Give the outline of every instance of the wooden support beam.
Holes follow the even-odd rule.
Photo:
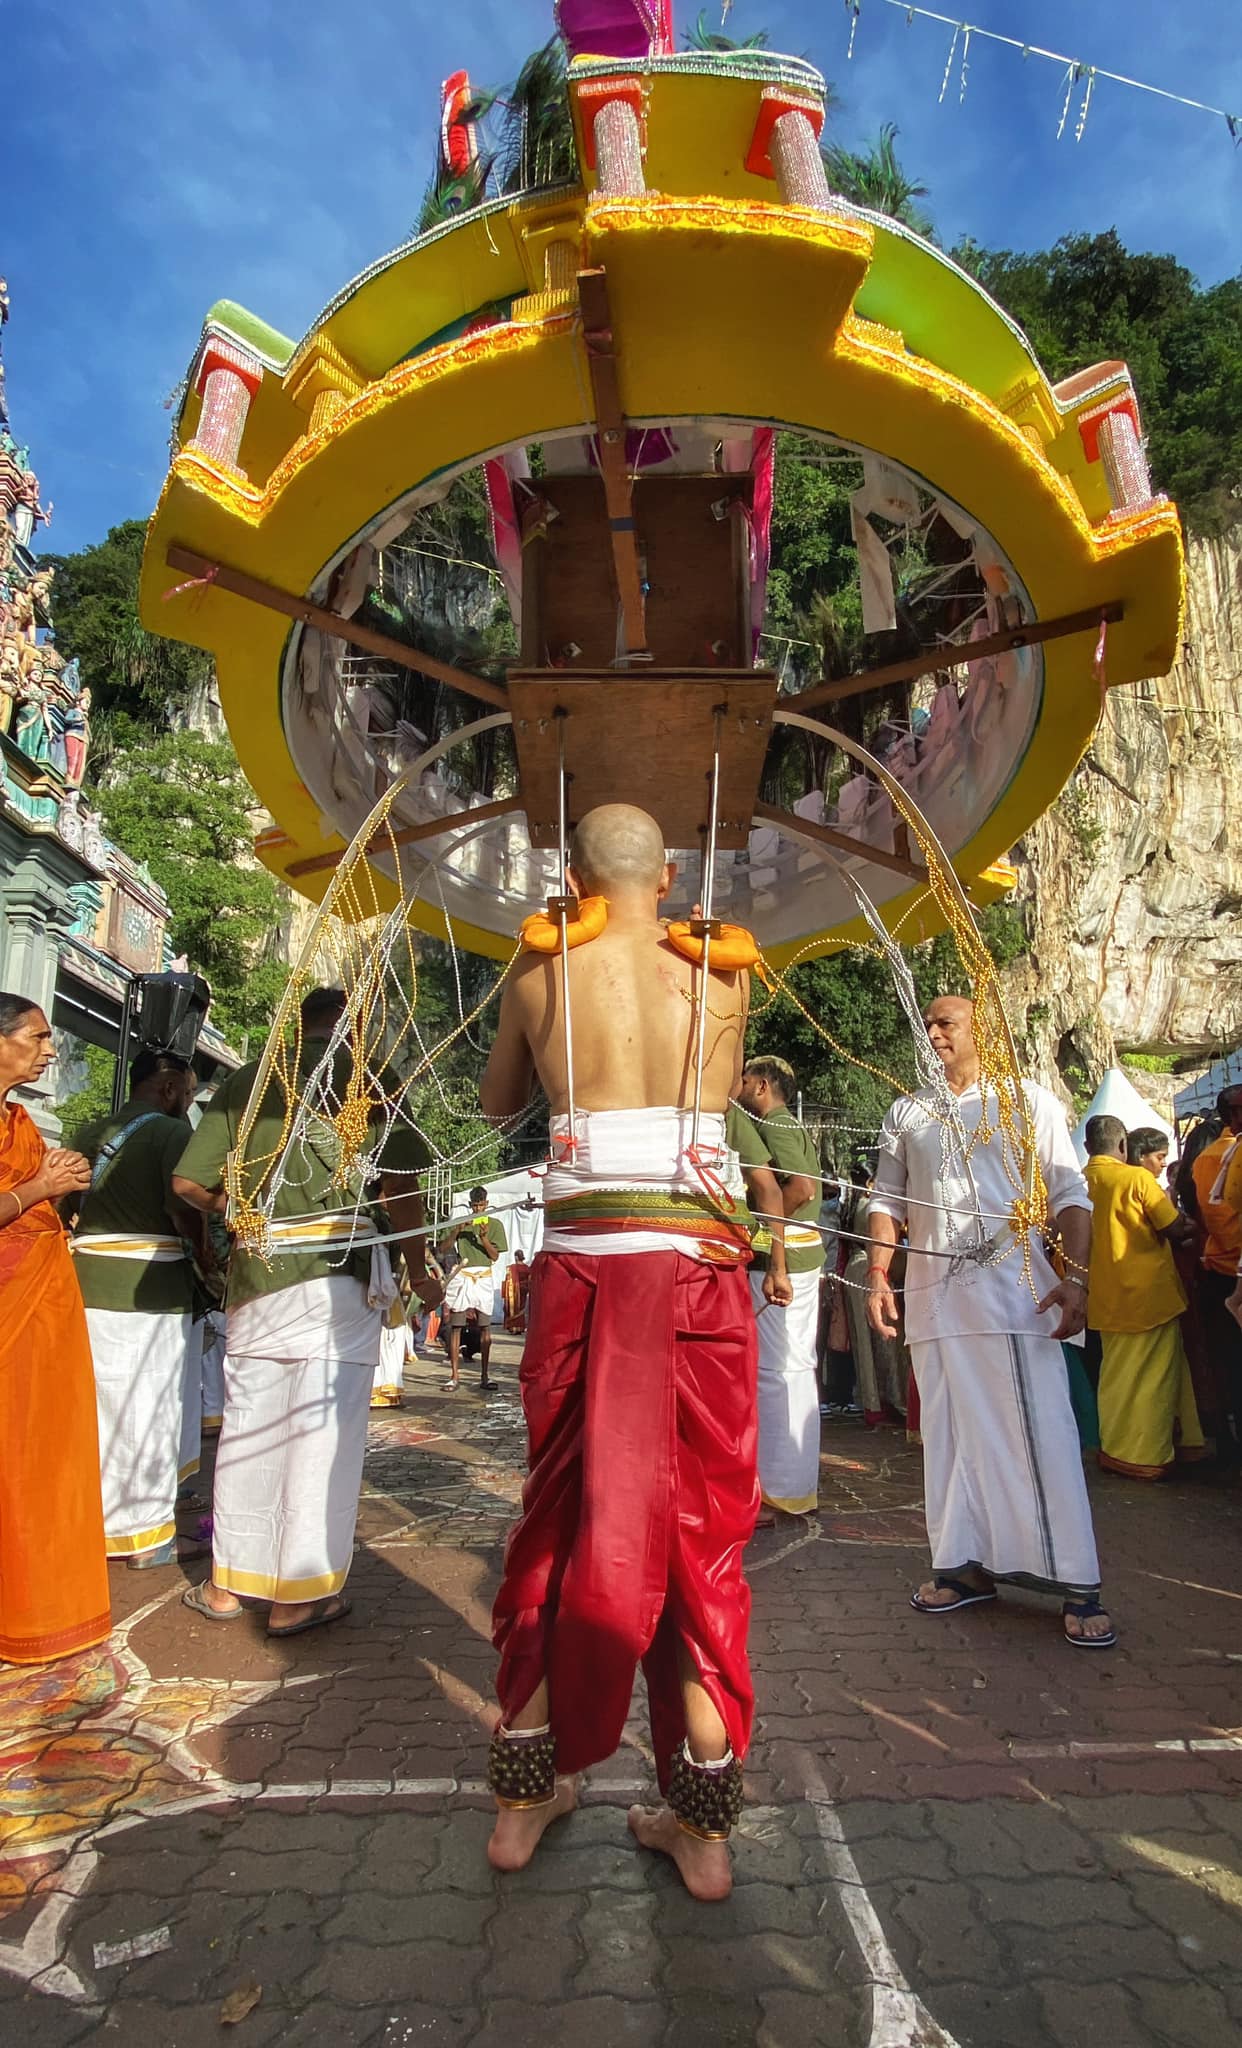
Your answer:
[[[375,835],[366,849],[367,856],[395,847],[401,847],[435,837],[468,824],[479,824],[518,812],[522,807],[519,797],[511,797],[492,801],[446,818],[437,818]],[[284,872],[291,878],[331,869],[339,865],[348,850],[344,848],[293,862]]]
[[[924,883],[928,880],[927,869],[909,858],[878,848],[825,825],[819,825],[767,803],[757,802],[754,808],[755,819],[787,831],[793,836],[803,836],[847,855],[858,857],[875,865]]]
[[[176,544],[168,549],[166,559],[172,568],[211,582],[214,586],[387,659],[400,666],[444,682],[466,694],[503,709],[509,708],[506,691],[499,685],[411,647],[344,616],[239,571],[215,562]]]
[[[578,291],[597,419],[599,460],[608,513],[614,571],[621,614],[625,659],[648,660],[645,595],[634,520],[633,484],[626,455],[626,420],[621,406],[618,359],[613,337],[605,271],[599,268],[578,272]]]
[[[945,643],[922,650],[919,654],[851,676],[818,684],[787,700],[803,709],[838,701],[894,683],[914,679],[938,670],[1081,632],[1097,631],[1102,624],[1119,622],[1124,615],[1124,606],[1118,601],[1043,621],[1034,621],[970,642],[957,644]]]

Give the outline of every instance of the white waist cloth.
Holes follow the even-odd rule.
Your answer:
[[[75,1255],[89,1255],[142,1261],[146,1263],[170,1263],[183,1261],[186,1255],[184,1245],[178,1236],[136,1233],[94,1233],[73,1238],[71,1248]]]
[[[396,1299],[397,1287],[386,1239],[376,1232],[368,1217],[342,1213],[296,1221],[271,1220],[267,1228],[274,1250],[287,1252],[301,1248],[320,1254],[326,1251],[346,1251],[369,1248],[371,1253],[367,1300],[372,1308],[386,1309]]]
[[[553,1159],[543,1181],[545,1212],[556,1202],[615,1190],[658,1195],[685,1193],[708,1197],[704,1173],[723,1186],[727,1200],[719,1198],[721,1210],[746,1228],[745,1187],[736,1155],[726,1144],[724,1114],[716,1112],[699,1113],[698,1171],[692,1158],[693,1112],[673,1105],[617,1110],[578,1110],[575,1115],[573,1152],[563,1149],[570,1134],[568,1116],[558,1115],[549,1120]],[[542,1249],[594,1257],[672,1250],[701,1258],[700,1241],[693,1229],[628,1229],[621,1231],[559,1228],[555,1216],[547,1214]]]
[[[350,1274],[336,1274],[300,1282],[227,1309],[226,1347],[229,1358],[245,1357],[286,1360],[335,1360],[375,1366],[379,1361],[384,1309],[372,1305],[367,1289]],[[377,1248],[388,1265],[387,1253],[381,1245]]]
[[[452,1314],[476,1312],[482,1321],[490,1322],[493,1318],[495,1303],[495,1285],[492,1268],[458,1265],[445,1283],[444,1307]]]

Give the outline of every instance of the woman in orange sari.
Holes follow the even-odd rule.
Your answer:
[[[90,1184],[90,1166],[79,1154],[47,1147],[23,1106],[7,1101],[11,1089],[38,1079],[54,1056],[51,1029],[42,1010],[24,998],[0,992],[0,1661],[35,1665],[80,1651],[106,1638],[111,1625],[101,1501],[95,1387],[84,1309],[55,1201]]]

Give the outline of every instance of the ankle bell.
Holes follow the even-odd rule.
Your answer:
[[[674,1754],[671,1764],[667,1804],[684,1831],[706,1841],[726,1840],[741,1814],[743,1803],[742,1767],[731,1751],[719,1763],[699,1764],[691,1757],[687,1743],[683,1742]]]
[[[488,1784],[499,1805],[509,1809],[524,1809],[545,1805],[556,1793],[555,1740],[549,1727],[530,1731],[510,1731],[501,1726],[496,1729],[489,1751]]]

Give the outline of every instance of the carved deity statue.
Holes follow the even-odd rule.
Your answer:
[[[0,645],[0,733],[8,734],[15,706],[25,689],[19,641],[15,638],[7,636]]]
[[[28,665],[23,681],[13,728],[13,737],[17,746],[31,761],[41,765],[48,764],[51,752],[52,726],[42,664],[37,658]]]
[[[67,699],[63,723],[63,732],[66,751],[66,780],[70,788],[77,789],[82,785],[89,749],[91,692],[89,686],[80,685],[78,663],[76,658],[61,672],[60,683]]]

